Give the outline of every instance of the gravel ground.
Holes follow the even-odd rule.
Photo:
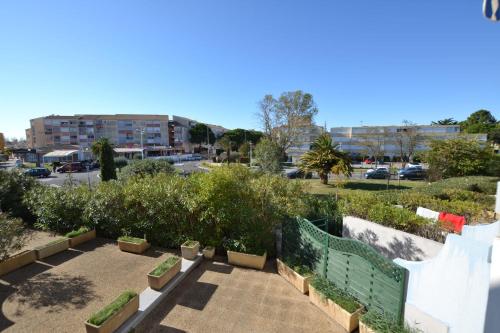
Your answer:
[[[235,267],[219,262],[204,261],[150,314],[149,314],[134,333],[154,332],[159,333],[180,333],[184,332],[195,333],[213,333],[236,332],[240,333],[309,332],[316,332],[345,333],[344,329],[332,321],[322,312],[309,302],[308,297],[303,295],[288,283],[276,273],[274,261],[268,261],[264,271],[260,271]]]
[[[0,277],[0,331],[11,332],[85,332],[84,322],[92,314],[110,302],[126,289],[142,292],[147,286],[146,274],[171,254],[159,249],[152,248],[142,255],[121,252],[115,242],[107,239],[98,238],[74,248],[47,258]],[[41,235],[28,245],[32,248],[35,243],[40,241],[47,235]]]

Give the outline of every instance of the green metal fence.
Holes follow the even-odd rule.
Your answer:
[[[332,235],[320,229],[317,222],[313,223],[303,218],[286,222],[283,227],[282,251],[283,255],[308,266],[316,273],[326,278],[357,298],[367,309],[374,308],[401,320],[403,316],[406,269],[394,263],[381,255],[368,245],[356,240],[340,238]]]

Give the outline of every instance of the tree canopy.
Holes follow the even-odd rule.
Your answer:
[[[432,121],[431,124],[432,125],[458,125],[458,121],[457,121],[453,118],[444,118],[444,119],[436,121]]]
[[[261,170],[267,173],[276,174],[281,172],[281,168],[280,163],[283,156],[281,149],[275,142],[266,137],[265,137],[255,146],[255,158],[257,162],[260,166]]]
[[[216,140],[215,134],[213,132],[210,127],[203,123],[198,123],[189,130],[190,138],[190,142],[198,144],[207,143],[207,133],[208,131],[209,144],[214,144]]]
[[[263,133],[259,131],[253,130],[249,130],[238,128],[236,129],[230,130],[224,133],[223,137],[228,137],[230,141],[232,141],[234,145],[234,148],[240,147],[243,144],[250,141],[254,144],[258,143],[263,135]]]
[[[353,170],[350,159],[347,154],[339,150],[338,145],[334,145],[331,135],[327,133],[324,133],[317,138],[312,145],[310,150],[303,155],[299,164],[299,168],[305,172],[310,171],[316,171],[319,175],[321,180],[324,184],[328,184],[328,174],[331,173],[338,175],[343,175],[347,177],[351,176]]]

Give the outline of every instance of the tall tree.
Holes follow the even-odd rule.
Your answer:
[[[189,130],[190,138],[190,142],[193,143],[199,144],[200,149],[202,143],[210,144],[214,144],[216,140],[215,136],[213,132],[210,127],[203,123],[198,123]],[[208,143],[207,140],[207,136],[208,138]]]
[[[453,118],[447,118],[440,120],[437,121],[433,121],[432,120],[431,125],[458,125],[458,121],[457,121]]]
[[[255,146],[255,158],[256,162],[260,165],[261,170],[267,173],[277,174],[281,172],[281,167],[280,163],[283,155],[281,149],[275,142],[271,140],[267,137],[265,137]]]
[[[398,148],[400,155],[401,162],[405,163],[406,160],[412,162],[418,145],[424,138],[419,134],[419,130],[418,126],[414,123],[407,120],[403,120],[402,126],[398,128],[394,134],[393,132],[393,139],[395,144]]]
[[[259,103],[260,109],[258,116],[265,134],[278,145],[283,153],[292,145],[300,133],[301,129],[305,126],[309,126],[313,123],[314,116],[319,112],[311,94],[302,92],[300,89],[296,91],[286,92],[282,93],[277,100],[271,95],[266,95]]]
[[[101,181],[106,181],[114,179],[117,179],[116,172],[113,154],[114,156],[113,148],[108,139],[103,137],[93,143],[92,147],[92,151],[94,155],[99,156],[100,170]]]
[[[226,132],[225,132],[223,136],[228,137],[234,144],[234,148],[240,147],[243,143],[252,141],[251,142],[255,144],[260,140],[263,134],[262,132],[253,130],[249,130],[238,128],[236,129],[230,130]]]
[[[230,161],[231,149],[232,149],[233,143],[229,138],[230,137],[222,136],[224,137],[220,138],[217,142],[227,155],[227,162],[229,165]]]
[[[329,173],[350,177],[353,170],[349,156],[345,153],[339,150],[339,146],[334,144],[330,134],[326,133],[323,133],[315,140],[311,147],[311,150],[302,155],[301,160],[298,167],[305,172],[314,171],[318,173],[323,184],[328,184],[328,177]]]
[[[378,162],[384,155],[384,149],[385,141],[388,135],[386,130],[383,128],[373,128],[367,128],[367,133],[360,135],[361,139],[358,144],[363,147],[365,152],[369,157],[373,157],[375,160],[375,166],[378,167]]]
[[[486,110],[478,110],[470,115],[466,120],[460,123],[462,130],[467,133],[487,133],[491,130],[497,125],[497,121],[490,111]]]

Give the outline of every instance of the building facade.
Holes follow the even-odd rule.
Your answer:
[[[340,144],[342,150],[353,155],[368,156],[373,157],[373,150],[379,150],[379,156],[387,156],[391,158],[397,156],[401,156],[401,144],[407,146],[411,143],[414,147],[414,152],[422,152],[428,150],[431,140],[445,140],[455,138],[459,136],[464,136],[470,139],[475,139],[486,144],[487,138],[487,134],[461,134],[459,125],[415,125],[407,126],[403,125],[401,126],[370,126],[348,127],[337,127],[331,128],[330,133],[334,142]]]
[[[139,147],[142,143],[145,148],[162,146],[169,147],[168,122],[168,115],[161,115],[117,114],[115,115],[85,115],[63,116],[53,115],[30,120],[30,127],[26,131],[26,137],[30,148],[51,150],[65,148],[73,148],[77,147],[84,150],[91,147],[92,143],[100,138],[105,137],[109,139],[111,143],[118,147]]]
[[[286,153],[290,162],[295,163],[299,162],[300,159],[303,154],[310,150],[313,143],[320,135],[326,131],[324,127],[316,125],[310,120],[305,120],[303,125],[298,129],[297,134],[293,139],[290,147],[286,151]]]

